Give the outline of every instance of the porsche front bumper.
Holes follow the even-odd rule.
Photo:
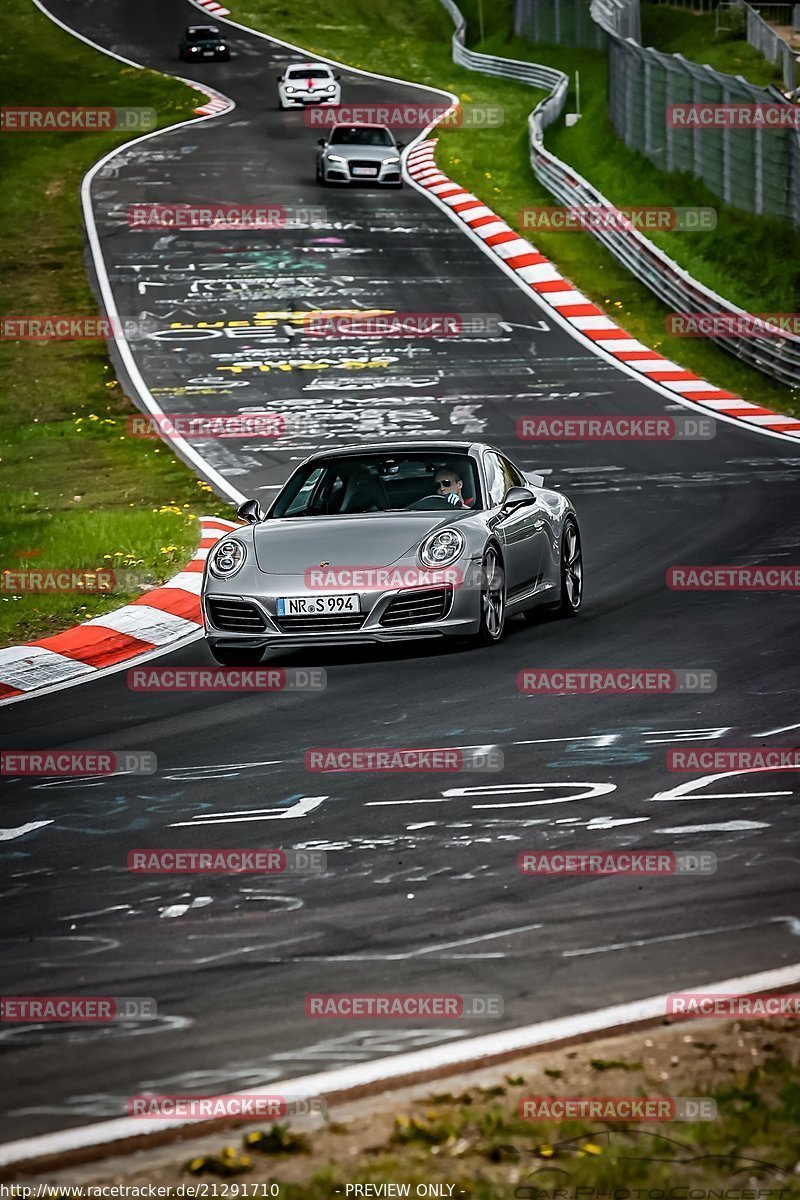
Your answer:
[[[214,646],[227,649],[235,648],[248,649],[319,645],[348,645],[380,643],[447,637],[469,637],[479,632],[480,595],[474,587],[435,586],[359,593],[362,610],[358,614],[312,615],[297,617],[282,617],[277,614],[277,597],[308,594],[303,588],[289,583],[259,595],[248,595],[219,587],[211,580],[202,600],[206,639]]]

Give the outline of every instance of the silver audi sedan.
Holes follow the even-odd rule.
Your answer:
[[[464,638],[486,646],[500,641],[509,618],[544,606],[559,616],[575,616],[582,603],[583,573],[580,530],[574,507],[563,494],[544,488],[541,475],[525,474],[492,445],[464,442],[406,443],[344,448],[311,456],[296,469],[265,513],[256,499],[241,504],[237,513],[247,524],[220,539],[208,554],[202,587],[205,634],[213,657],[224,665],[252,665],[269,649],[316,645],[349,645],[426,638]]]
[[[370,124],[338,124],[333,126],[327,136],[318,140],[316,175],[317,181],[322,187],[332,183],[373,183],[397,188],[402,187],[400,153],[404,144],[395,140],[393,134],[385,126]]]

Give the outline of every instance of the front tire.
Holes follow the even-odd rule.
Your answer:
[[[583,568],[580,532],[576,521],[571,517],[567,517],[562,537],[560,565],[561,587],[560,601],[549,609],[553,616],[560,618],[574,617],[580,609],[583,597]]]
[[[488,646],[498,643],[502,638],[505,630],[506,610],[506,591],[504,567],[499,551],[495,545],[489,545],[484,552],[481,564],[480,625],[475,640],[478,645]]]
[[[212,656],[217,663],[224,666],[237,667],[249,667],[258,665],[262,661],[264,650],[249,648],[219,647],[209,644],[209,649]]]

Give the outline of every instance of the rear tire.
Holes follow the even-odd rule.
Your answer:
[[[235,667],[249,667],[258,665],[262,660],[264,651],[250,648],[238,648],[218,647],[209,645],[210,652],[215,661],[221,665]]]

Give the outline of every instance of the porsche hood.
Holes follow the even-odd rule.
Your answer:
[[[278,575],[303,575],[307,570],[318,568],[323,562],[334,567],[388,567],[405,557],[416,557],[417,547],[426,535],[438,528],[451,525],[472,514],[462,511],[451,513],[427,511],[390,515],[382,519],[374,514],[269,520],[254,529],[254,545],[257,565],[263,573]]]

